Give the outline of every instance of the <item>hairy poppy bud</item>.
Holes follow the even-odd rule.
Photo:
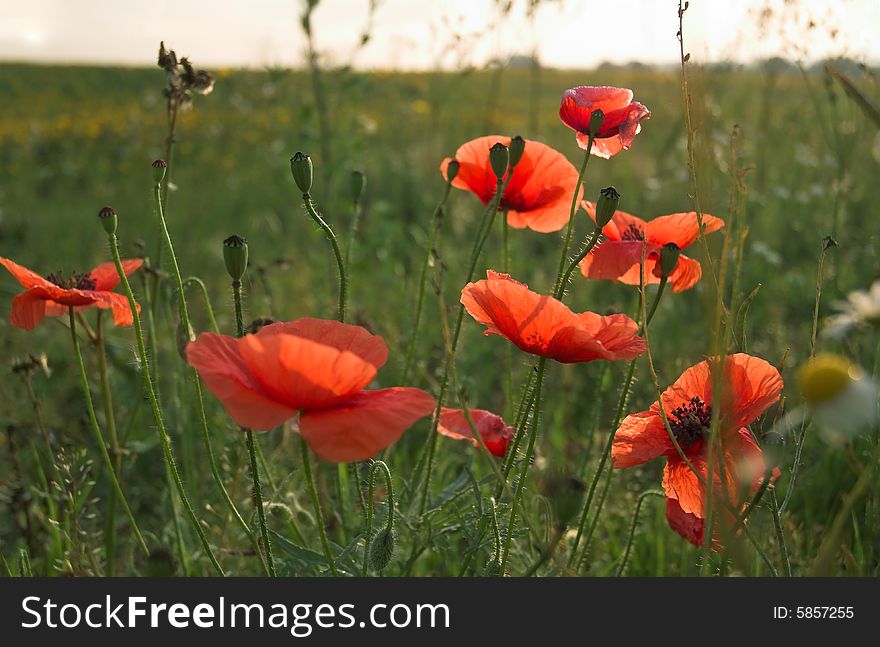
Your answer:
[[[310,156],[301,152],[297,152],[290,160],[291,172],[294,180],[300,191],[304,194],[308,194],[311,188],[313,179],[313,168]]]
[[[660,258],[659,263],[660,267],[661,277],[668,277],[675,268],[679,259],[681,252],[680,248],[674,243],[670,242],[665,244],[660,251]]]
[[[354,170],[350,176],[350,194],[352,202],[356,203],[360,202],[362,196],[366,186],[366,176],[362,171]]]
[[[102,226],[107,234],[115,234],[117,227],[117,213],[114,208],[108,205],[99,210],[98,216]]]
[[[223,251],[224,259],[227,271],[232,279],[236,281],[240,280],[247,268],[248,260],[248,245],[246,239],[237,235],[232,235],[223,241]]]
[[[449,184],[453,181],[457,175],[460,169],[460,164],[458,160],[452,159],[448,164],[446,170],[446,174]]]
[[[499,142],[490,147],[489,156],[490,164],[495,175],[500,180],[503,178],[507,171],[509,163],[510,157],[508,148]]]
[[[166,174],[168,165],[166,161],[161,159],[156,159],[151,164],[153,171],[154,184],[160,184],[163,180]]]
[[[508,147],[509,153],[509,165],[512,169],[519,163],[523,156],[526,143],[524,139],[520,136],[516,136],[512,138]]]
[[[377,571],[381,571],[389,564],[394,552],[395,542],[394,533],[386,527],[383,527],[373,538],[369,546],[369,561],[372,568]]]
[[[609,223],[617,209],[619,202],[621,196],[613,185],[600,190],[600,195],[596,204],[596,223],[597,227],[603,227]]]
[[[592,112],[590,116],[589,127],[589,132],[594,136],[599,132],[603,123],[605,119],[605,114],[601,109],[597,109]]]

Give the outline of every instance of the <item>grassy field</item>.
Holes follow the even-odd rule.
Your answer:
[[[315,164],[314,200],[344,241],[352,212],[348,188],[351,170],[363,170],[368,181],[351,267],[350,320],[384,337],[392,354],[378,378],[382,386],[398,385],[412,331],[416,285],[432,212],[445,187],[437,167],[464,141],[486,134],[520,135],[548,143],[579,165],[582,153],[557,114],[562,90],[583,84],[628,87],[653,112],[630,151],[588,165],[586,197],[613,183],[622,195],[620,208],[646,218],[693,208],[679,71],[611,69],[584,72],[509,69],[467,73],[376,74],[324,71],[323,127],[307,72],[216,70],[216,88],[180,118],[166,213],[183,274],[203,278],[221,330],[232,335],[235,320],[220,242],[235,232],[249,241],[251,265],[244,281],[246,318],[335,317],[336,269],[328,244],[303,209],[287,163],[294,151],[308,151]],[[825,256],[819,324],[836,301],[880,276],[877,217],[880,140],[876,127],[828,78],[737,70],[692,70],[696,173],[704,211],[728,219],[731,188],[731,133],[738,124],[737,167],[745,172],[741,221],[748,229],[734,304],[761,285],[746,317],[747,350],[781,368],[786,408],[799,406],[794,370],[810,353],[819,253],[826,235],[838,242]],[[160,235],[151,194],[151,160],[163,156],[167,127],[161,70],[5,65],[0,67],[0,253],[42,274],[83,272],[110,257],[96,214],[105,203],[117,208],[123,256],[155,255]],[[5,323],[18,284],[6,275],[0,281],[0,338],[6,371],[14,358],[46,352],[51,373],[31,376],[36,399],[64,477],[56,484],[38,468],[39,436],[26,380],[9,371],[1,382],[0,552],[15,573],[24,550],[35,574],[107,574],[103,535],[110,488],[89,427],[63,317],[27,333]],[[480,574],[493,551],[491,534],[482,532],[494,473],[471,445],[439,438],[428,516],[415,514],[411,478],[431,425],[422,419],[385,456],[396,483],[397,543],[387,574],[437,575]],[[626,364],[596,362],[548,367],[534,475],[526,483],[526,508],[535,532],[517,528],[507,569],[512,576],[527,573],[557,530],[551,498],[584,498],[577,490],[548,498],[539,485],[554,473],[591,483],[611,425]],[[131,329],[108,330],[111,384],[123,446],[122,485],[152,552],[148,560],[139,554],[122,513],[118,513],[116,573],[210,574],[210,567],[191,528],[174,526],[176,504],[134,360]],[[207,467],[184,366],[176,351],[176,301],[172,281],[163,281],[156,310],[158,388],[185,485],[221,563],[230,575],[260,573],[241,529],[231,523]],[[874,454],[875,432],[834,448],[808,430],[796,492],[780,522],[794,574],[807,574],[843,502]],[[281,574],[323,573],[322,553],[294,436],[278,428],[257,438],[266,458],[263,488]],[[668,529],[661,497],[644,498],[626,573],[631,575],[770,574],[767,566],[747,541],[739,554],[705,554]],[[696,244],[688,253],[704,261],[704,280],[691,291],[666,295],[651,326],[652,353],[663,387],[709,353],[715,296],[707,281],[705,252]],[[533,361],[498,337],[484,338],[478,325],[466,316],[456,369],[472,405],[498,412],[511,422],[518,397],[506,398],[506,358],[510,355],[517,395]],[[613,575],[621,562],[639,493],[660,487],[662,460],[613,474],[580,574]],[[849,512],[829,573],[877,576],[880,552],[880,489],[874,479]],[[330,539],[341,548],[340,564],[361,563],[363,526],[352,471],[321,462],[317,475]],[[443,300],[454,314],[481,206],[471,194],[453,190],[442,225]],[[210,393],[205,397],[223,478],[238,508],[253,516],[243,437]],[[541,293],[552,288],[561,235],[511,231],[511,274]],[[430,289],[411,384],[437,394],[444,354],[436,300]],[[635,313],[637,289],[576,276],[567,301],[573,310]],[[749,521],[750,532],[778,571],[784,561],[770,512],[763,500]],[[869,372],[876,369],[876,333],[855,334],[844,344],[819,339],[818,349],[845,353]],[[643,411],[656,398],[646,362],[640,359],[627,411]],[[783,472],[775,487],[783,497],[789,485],[796,438],[765,446]],[[563,574],[574,518],[553,558],[536,570],[541,575]],[[500,228],[489,237],[479,269],[501,267]],[[195,289],[187,294],[196,331],[210,328],[204,301]],[[579,242],[590,232],[589,219],[581,211],[574,234]],[[85,345],[86,361],[98,399],[94,352]],[[723,240],[717,234],[708,239],[715,263]],[[509,501],[502,496],[497,514],[506,523]],[[377,495],[377,516],[385,518],[385,497]],[[856,82],[876,97],[870,77]],[[140,299],[144,283],[136,274],[133,284]]]

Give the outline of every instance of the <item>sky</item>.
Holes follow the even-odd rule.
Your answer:
[[[664,64],[678,61],[677,0],[542,0],[531,18],[527,14],[528,0],[512,0],[513,8],[503,17],[498,7],[511,0],[375,0],[370,42],[358,48],[372,0],[320,0],[312,20],[317,49],[325,61],[365,69],[426,69],[482,65],[514,55],[536,53],[545,67],[589,68],[602,62]],[[202,67],[302,66],[307,45],[300,23],[304,0],[0,0],[0,60],[152,66],[160,39]],[[777,55],[811,61],[844,54],[870,63],[880,62],[880,0],[692,0],[686,13],[685,34],[687,49],[698,63],[731,60],[745,62]]]

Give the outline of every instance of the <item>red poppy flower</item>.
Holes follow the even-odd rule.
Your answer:
[[[663,246],[668,243],[673,243],[683,250],[697,240],[700,233],[696,212],[678,213],[658,217],[648,222],[622,211],[616,211],[612,219],[602,230],[604,240],[591,251],[580,263],[581,271],[586,278],[612,280],[629,285],[639,285],[643,242],[647,243],[647,254],[645,266],[645,284],[656,284],[660,282],[659,254]],[[700,279],[702,273],[700,262],[682,254],[667,280],[676,293],[692,288]],[[724,220],[704,213],[702,219],[706,234],[716,231],[724,227]],[[582,205],[592,219],[596,219],[596,204],[583,200]]]
[[[719,426],[723,452],[724,482],[728,487],[728,501],[739,508],[760,485],[766,469],[762,451],[746,427],[780,398],[783,382],[778,370],[764,360],[745,354],[735,354],[727,357],[725,365],[723,418]],[[661,456],[667,458],[662,484],[667,496],[667,519],[673,530],[695,545],[702,545],[705,507],[705,488],[678,453],[668,435],[661,417],[659,403],[655,402],[649,410],[627,416],[616,431],[612,448],[613,466],[619,468],[635,466]],[[710,426],[713,409],[712,376],[709,361],[704,361],[689,368],[663,393],[661,398],[672,432],[688,459],[703,477],[707,479],[706,435]],[[722,471],[716,460],[713,492],[723,492]]]
[[[578,145],[586,151],[589,141],[591,116],[594,111],[601,110],[604,114],[604,119],[597,133],[595,133],[592,154],[607,159],[624,149],[629,149],[634,138],[640,131],[640,121],[650,118],[650,111],[641,103],[633,101],[633,91],[628,89],[604,86],[580,86],[566,90],[563,94],[559,113],[562,121],[569,127],[577,132]]]
[[[514,169],[513,176],[500,202],[500,209],[508,209],[508,223],[515,228],[527,228],[543,233],[558,231],[566,225],[569,219],[571,201],[578,179],[578,171],[561,153],[546,145],[536,141],[526,140],[523,156]],[[457,149],[455,158],[461,166],[452,183],[454,187],[471,191],[486,205],[491,201],[495,194],[497,180],[489,162],[489,148],[498,142],[509,146],[511,138],[497,135],[491,135],[471,140]],[[452,159],[447,157],[442,163],[440,169],[443,176],[447,179],[447,168]]]
[[[495,334],[505,337],[523,351],[556,360],[563,363],[580,363],[599,359],[612,360],[630,360],[645,352],[645,341],[637,335],[638,325],[628,316],[621,314],[602,316],[592,312],[574,313],[559,300],[533,292],[524,284],[512,279],[509,275],[487,270],[487,279],[467,284],[461,292],[461,302],[476,321],[487,326],[486,335]]]
[[[239,425],[257,430],[269,430],[298,415],[299,433],[317,454],[328,461],[341,462],[364,460],[396,441],[411,424],[433,411],[435,399],[420,389],[399,387],[364,391],[387,359],[388,350],[383,340],[360,327],[327,320],[303,318],[294,321],[267,325],[254,334],[238,338],[209,333],[202,334],[186,347],[188,362],[196,369],[207,386]]]
[[[133,319],[127,297],[111,291],[120,283],[114,262],[102,263],[88,273],[65,278],[53,273],[45,278],[26,268],[8,259],[0,257],[0,262],[26,290],[13,298],[10,319],[11,325],[31,331],[47,316],[60,316],[66,314],[70,305],[78,310],[93,306],[111,310],[115,325],[120,326],[132,325]],[[138,269],[143,263],[142,259],[127,259],[122,261],[124,272],[129,275]]]
[[[503,419],[498,415],[488,411],[479,409],[471,409],[469,413],[474,426],[491,454],[497,457],[503,457],[514,434],[514,428],[505,424]],[[472,442],[475,447],[479,447],[479,443],[473,435],[473,431],[466,418],[462,409],[442,408],[437,429],[440,434],[458,440],[466,440]]]

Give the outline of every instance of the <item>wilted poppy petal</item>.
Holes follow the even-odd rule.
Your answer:
[[[242,360],[265,393],[277,401],[293,409],[302,409],[326,407],[363,388],[376,376],[377,366],[348,350],[343,350],[292,334],[273,334],[248,335],[239,340],[239,350]]]
[[[187,345],[186,352],[188,361],[198,372],[205,385],[221,402],[226,410],[240,426],[259,430],[268,430],[274,428],[295,415],[296,409],[277,402],[264,392],[241,357],[237,340],[231,337],[209,333],[203,333],[193,342]]]
[[[498,457],[503,457],[514,434],[514,428],[505,424],[501,417],[489,411],[477,409],[470,409],[469,413],[474,426],[491,454]],[[442,408],[438,424],[437,431],[441,434],[454,439],[471,441],[475,447],[479,447],[479,442],[473,436],[473,431],[467,420],[462,409]]]
[[[57,287],[46,279],[38,274],[22,266],[7,258],[0,257],[0,262],[26,290],[36,287]]]
[[[43,319],[46,315],[46,300],[43,293],[39,288],[31,289],[19,294],[13,298],[9,321],[11,325],[30,331],[34,329]]]
[[[692,544],[697,546],[701,546],[703,541],[703,535],[704,521],[702,518],[690,513],[685,512],[682,508],[678,500],[667,496],[666,503],[666,517],[670,528]]]
[[[667,454],[671,451],[675,451],[660,416],[653,412],[647,411],[629,415],[624,419],[615,434],[612,446],[612,463],[615,468],[624,468],[638,465]]]
[[[293,321],[275,323],[264,327],[256,334],[260,337],[279,334],[291,334],[343,351],[348,351],[374,366],[377,370],[384,365],[388,357],[388,349],[382,338],[372,334],[363,327],[341,323],[337,321],[312,318],[301,318]]]
[[[106,262],[100,264],[89,273],[89,277],[95,281],[95,286],[93,289],[97,291],[108,291],[112,290],[118,285],[120,281],[116,267],[114,262]],[[123,270],[127,276],[130,275],[141,267],[143,263],[143,259],[122,259]]]
[[[657,217],[646,223],[645,232],[647,239],[659,246],[669,243],[674,243],[681,249],[686,248],[697,240],[700,234],[699,223],[696,212],[687,212],[685,213],[676,213]],[[705,235],[723,228],[724,221],[708,214],[702,214]]]
[[[398,440],[405,430],[419,419],[429,415],[434,409],[435,399],[420,389],[401,387],[386,389],[359,391],[330,408],[305,411],[300,415],[299,426],[301,435],[315,453],[324,459],[333,462],[347,462],[365,460]]]

